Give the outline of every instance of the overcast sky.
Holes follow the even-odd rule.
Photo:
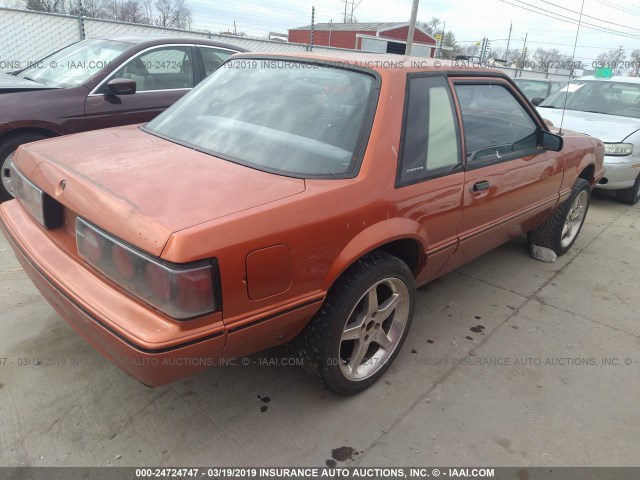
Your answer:
[[[524,37],[528,33],[527,45],[531,53],[537,48],[558,48],[563,53],[570,55],[573,49],[577,25],[545,16],[552,12],[565,17],[564,20],[577,19],[580,9],[583,0],[504,0],[514,6],[499,0],[458,0],[434,1],[420,0],[418,20],[427,21],[434,16],[446,22],[446,29],[453,31],[459,43],[464,46],[486,37],[492,40],[492,46],[506,47],[510,22],[514,22],[509,49],[522,48]],[[215,32],[233,29],[234,19],[238,30],[253,36],[266,36],[270,31],[286,33],[287,29],[310,24],[312,6],[316,6],[316,22],[343,22],[345,2],[337,0],[187,0],[194,13],[194,23],[197,28],[205,28]],[[623,47],[628,55],[632,49],[640,49],[640,4],[634,4],[627,0],[585,0],[583,22],[612,32],[597,31],[584,24],[580,29],[576,59],[591,62],[603,51]],[[412,0],[356,0],[355,16],[359,22],[391,21],[409,21]],[[524,9],[536,10],[534,6],[549,11],[538,14]]]

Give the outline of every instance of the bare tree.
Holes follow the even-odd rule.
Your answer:
[[[622,62],[626,59],[626,55],[624,49],[620,48],[621,49],[614,49],[602,54],[598,55],[597,62],[602,64],[605,66],[609,65],[610,66],[617,65]]]
[[[26,0],[26,9],[30,10],[46,12],[53,13],[67,13],[67,0]]]
[[[629,58],[630,63],[631,61],[632,67],[631,75],[636,77],[639,76],[640,68],[640,50],[636,49],[631,52]]]
[[[94,18],[104,18],[108,15],[105,6],[107,0],[82,0],[83,11],[83,15],[87,17]]]
[[[190,29],[192,24],[192,14],[191,10],[186,4],[185,0],[156,0],[155,5],[156,13],[154,23],[159,26],[184,29]]]
[[[417,26],[426,31],[429,35],[433,36],[439,32],[438,27],[442,23],[437,17],[433,17],[427,22],[417,22]]]

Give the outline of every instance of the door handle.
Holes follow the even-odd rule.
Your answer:
[[[488,190],[490,187],[490,183],[487,181],[482,181],[473,185],[470,189],[472,193],[476,193],[482,191]]]

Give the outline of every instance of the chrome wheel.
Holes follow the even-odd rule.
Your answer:
[[[585,217],[588,205],[588,193],[583,190],[574,200],[567,214],[561,236],[561,244],[563,248],[567,248],[575,239],[581,227]]]
[[[2,182],[3,186],[12,197],[16,197],[15,196],[11,183],[11,170],[13,163],[14,151],[9,154],[4,160],[2,164],[1,170],[1,174]]]
[[[401,340],[406,327],[410,311],[409,292],[405,283],[396,278],[386,278],[373,285],[359,300],[349,316],[340,340],[340,367],[343,374],[347,379],[358,381],[366,379],[373,375],[383,367],[392,355]]]

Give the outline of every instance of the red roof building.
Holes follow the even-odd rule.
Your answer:
[[[314,25],[314,45],[360,50],[370,52],[404,54],[406,49],[406,44],[409,28],[409,23],[399,23],[382,22],[378,23],[322,23]],[[436,49],[436,40],[421,28],[416,27],[412,55],[427,57],[434,57]],[[290,29],[288,35],[289,42],[296,43],[309,44],[311,40],[311,25]]]

